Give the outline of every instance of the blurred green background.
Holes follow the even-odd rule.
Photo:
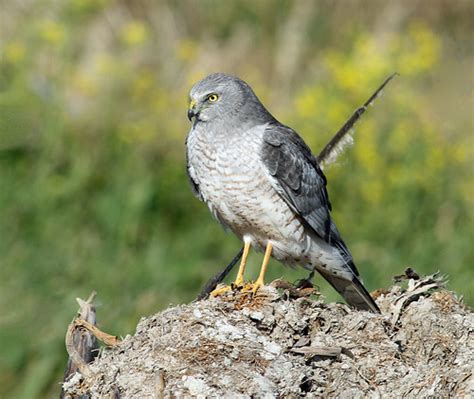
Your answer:
[[[21,0],[2,2],[0,32],[0,398],[56,397],[66,360],[63,340],[66,328],[77,309],[76,297],[86,298],[93,289],[98,291],[100,327],[116,335],[132,334],[140,317],[154,313],[170,305],[191,301],[209,277],[226,265],[240,247],[238,240],[222,231],[205,206],[193,197],[185,176],[184,140],[190,125],[186,118],[187,92],[193,83],[213,71],[233,73],[249,82],[277,119],[295,128],[317,153],[349,116],[391,72],[400,73],[357,126],[354,144],[326,172],[336,221],[370,290],[391,285],[391,277],[409,266],[424,274],[439,270],[449,276],[450,287],[474,305],[473,272],[473,54],[472,44],[474,5],[473,1],[241,1]],[[291,281],[307,275],[303,270],[289,270],[274,262],[267,280],[282,276]],[[247,278],[255,277],[262,256],[253,254]],[[328,300],[340,300],[336,293],[316,278]]]

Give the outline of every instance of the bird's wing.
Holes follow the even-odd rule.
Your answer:
[[[352,257],[340,236],[330,216],[331,207],[326,188],[326,179],[315,157],[299,135],[290,128],[280,124],[270,124],[264,133],[261,157],[269,175],[272,184],[275,189],[286,202],[322,240],[338,248],[346,262],[350,265]],[[358,275],[357,271],[353,271]]]
[[[338,249],[345,264],[353,273],[350,279],[337,276],[325,270],[318,270],[323,276],[345,299],[349,304],[359,309],[379,312],[378,307],[359,279],[359,274],[350,253],[339,234],[330,216],[330,205],[326,188],[326,179],[311,151],[298,134],[291,129],[282,125],[273,124],[268,126],[264,134],[261,154],[263,163],[270,177],[271,184],[294,212],[299,215],[305,224],[315,232],[317,236]]]
[[[330,242],[331,226],[331,220],[329,212],[331,208],[326,188],[326,179],[311,151],[298,134],[286,126],[273,124],[268,126],[264,133],[261,156],[264,164],[271,177],[272,185],[294,211],[298,213],[324,241]]]
[[[194,194],[199,200],[203,201],[203,198],[199,188],[198,182],[197,184],[196,180],[194,170],[189,161],[189,158],[188,151],[186,151],[186,170],[189,182],[190,182],[191,187]],[[187,146],[188,136],[185,143],[187,150]]]

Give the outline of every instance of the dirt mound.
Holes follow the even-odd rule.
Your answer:
[[[377,302],[383,314],[355,311],[342,304],[327,304],[310,295],[312,290],[277,289],[271,286],[264,287],[252,301],[248,293],[230,292],[220,297],[171,308],[139,322],[135,336],[128,336],[118,345],[106,350],[90,365],[87,375],[77,373],[64,385],[66,397],[121,398],[212,397],[234,398],[263,397],[336,397],[340,398],[385,397],[471,397],[474,393],[473,365],[474,353],[474,319],[472,311],[464,306],[453,294],[443,289],[432,292],[441,285],[439,280],[432,276],[421,280],[410,280],[407,290],[395,285],[390,291],[378,294]]]

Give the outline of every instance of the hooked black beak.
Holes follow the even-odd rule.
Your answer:
[[[189,107],[187,114],[189,121],[192,121],[193,117],[195,117],[197,115],[194,109],[190,108]]]

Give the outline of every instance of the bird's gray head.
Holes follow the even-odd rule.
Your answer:
[[[260,102],[249,85],[239,78],[221,73],[215,73],[208,76],[194,85],[191,89],[189,99],[188,117],[191,121],[195,117],[195,123],[228,120],[237,117],[240,123],[250,122],[250,117],[254,123],[258,123],[260,118],[268,120],[270,114],[266,110]]]

